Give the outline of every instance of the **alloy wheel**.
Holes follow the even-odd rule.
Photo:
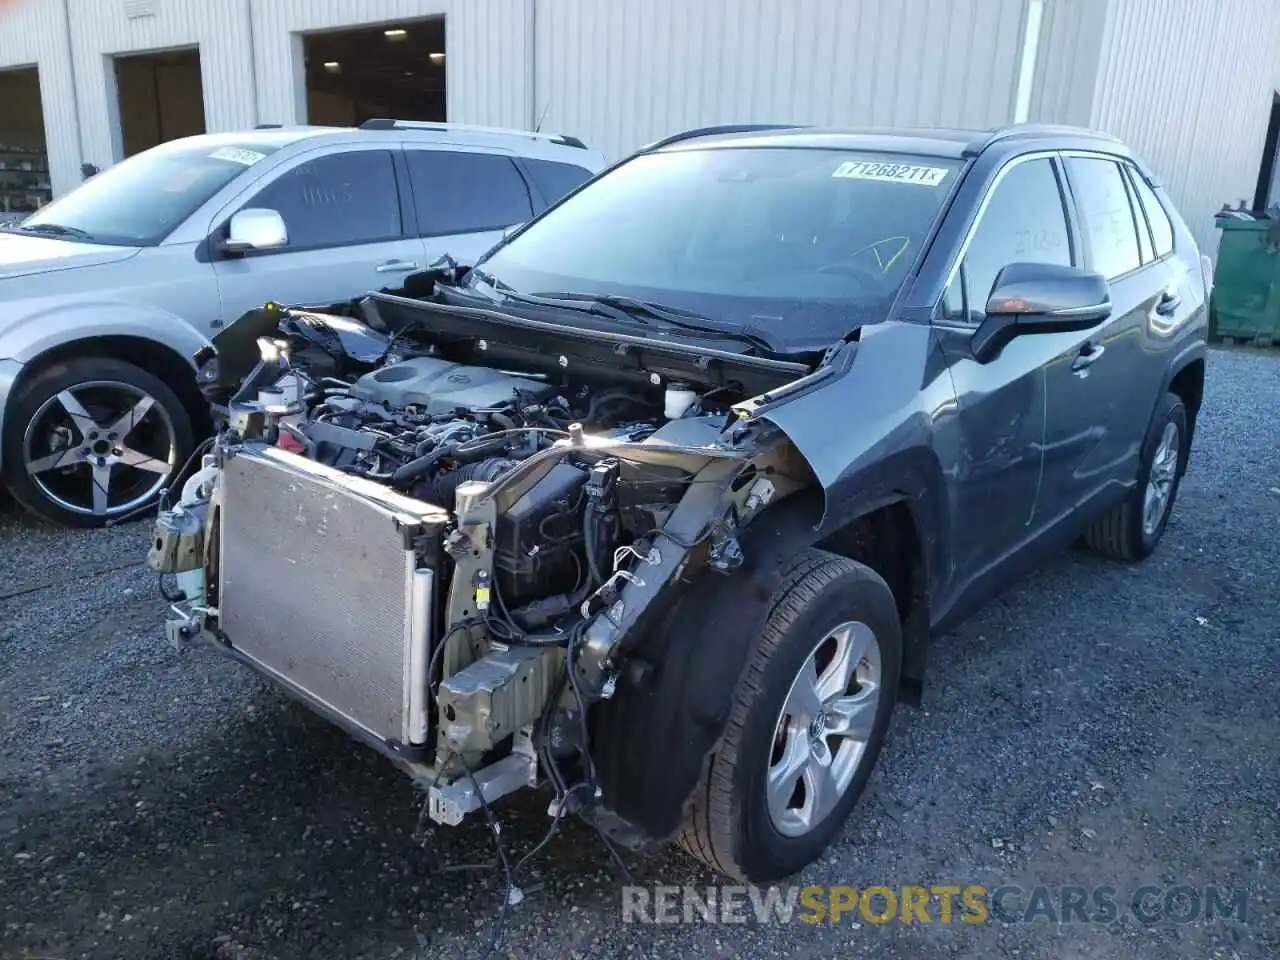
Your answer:
[[[169,480],[177,465],[177,440],[170,414],[149,393],[134,385],[117,381],[86,381],[59,391],[40,406],[25,430],[22,452],[26,471],[42,495],[61,508],[77,514],[110,517],[128,513],[152,499]]]
[[[1180,441],[1179,429],[1176,423],[1168,422],[1165,426],[1160,442],[1153,457],[1143,501],[1143,532],[1148,537],[1154,534],[1169,509],[1179,461]]]
[[[803,836],[823,822],[846,793],[868,748],[882,693],[882,661],[880,647],[874,631],[865,623],[850,620],[832,629],[815,645],[792,683],[775,727],[766,782],[766,801],[772,825],[782,834],[791,837]]]

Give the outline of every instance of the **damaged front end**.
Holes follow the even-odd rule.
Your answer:
[[[735,574],[743,561],[742,534],[768,507],[815,487],[810,466],[775,425],[743,416],[745,402],[808,375],[811,366],[379,294],[344,309],[319,313],[268,306],[237,321],[201,359],[200,381],[219,416],[220,430],[178,498],[156,521],[149,563],[179,583],[167,636],[179,647],[200,639],[247,664],[400,765],[428,792],[430,817],[448,825],[515,789],[549,783],[556,795],[552,811],[574,810],[638,842],[660,839],[662,818],[625,813],[600,770],[618,766],[601,704],[648,698],[645,658],[635,656],[659,632],[680,631],[672,612],[696,608],[706,577]]]

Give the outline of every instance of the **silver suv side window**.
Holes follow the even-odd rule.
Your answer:
[[[1051,159],[1039,158],[1014,163],[995,186],[971,239],[960,269],[944,299],[944,310],[949,319],[977,323],[983,320],[985,305],[999,272],[1011,263],[1029,262],[1072,265],[1071,241],[1058,178]]]
[[[293,251],[386,241],[402,237],[401,213],[393,160],[390,151],[351,151],[322,156],[305,162],[284,173],[261,191],[246,206],[274,209],[283,217],[288,233],[287,251]]]
[[[436,236],[498,230],[531,219],[533,212],[528,186],[512,160],[502,155],[438,150],[411,150],[406,153],[420,235]]]

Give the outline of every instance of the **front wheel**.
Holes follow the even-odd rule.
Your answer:
[[[789,875],[816,860],[841,828],[866,785],[888,729],[899,681],[902,639],[894,597],[886,584],[871,568],[813,548],[796,558],[776,594],[746,673],[735,697],[725,735],[708,763],[681,840],[683,848],[712,867],[744,882],[767,883]]]
[[[178,397],[162,380],[134,365],[111,358],[78,358],[51,365],[22,386],[8,412],[3,440],[8,485],[15,499],[32,512],[57,524],[93,527],[135,512],[154,501],[162,489],[171,483],[195,442],[190,417]]]

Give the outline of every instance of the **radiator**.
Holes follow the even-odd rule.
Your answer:
[[[220,480],[219,626],[231,644],[260,670],[350,724],[386,742],[410,746],[425,744],[428,733],[428,666],[431,654],[434,571],[421,565],[412,540],[424,531],[438,535],[448,513],[382,487],[276,448],[253,445],[225,461]]]

